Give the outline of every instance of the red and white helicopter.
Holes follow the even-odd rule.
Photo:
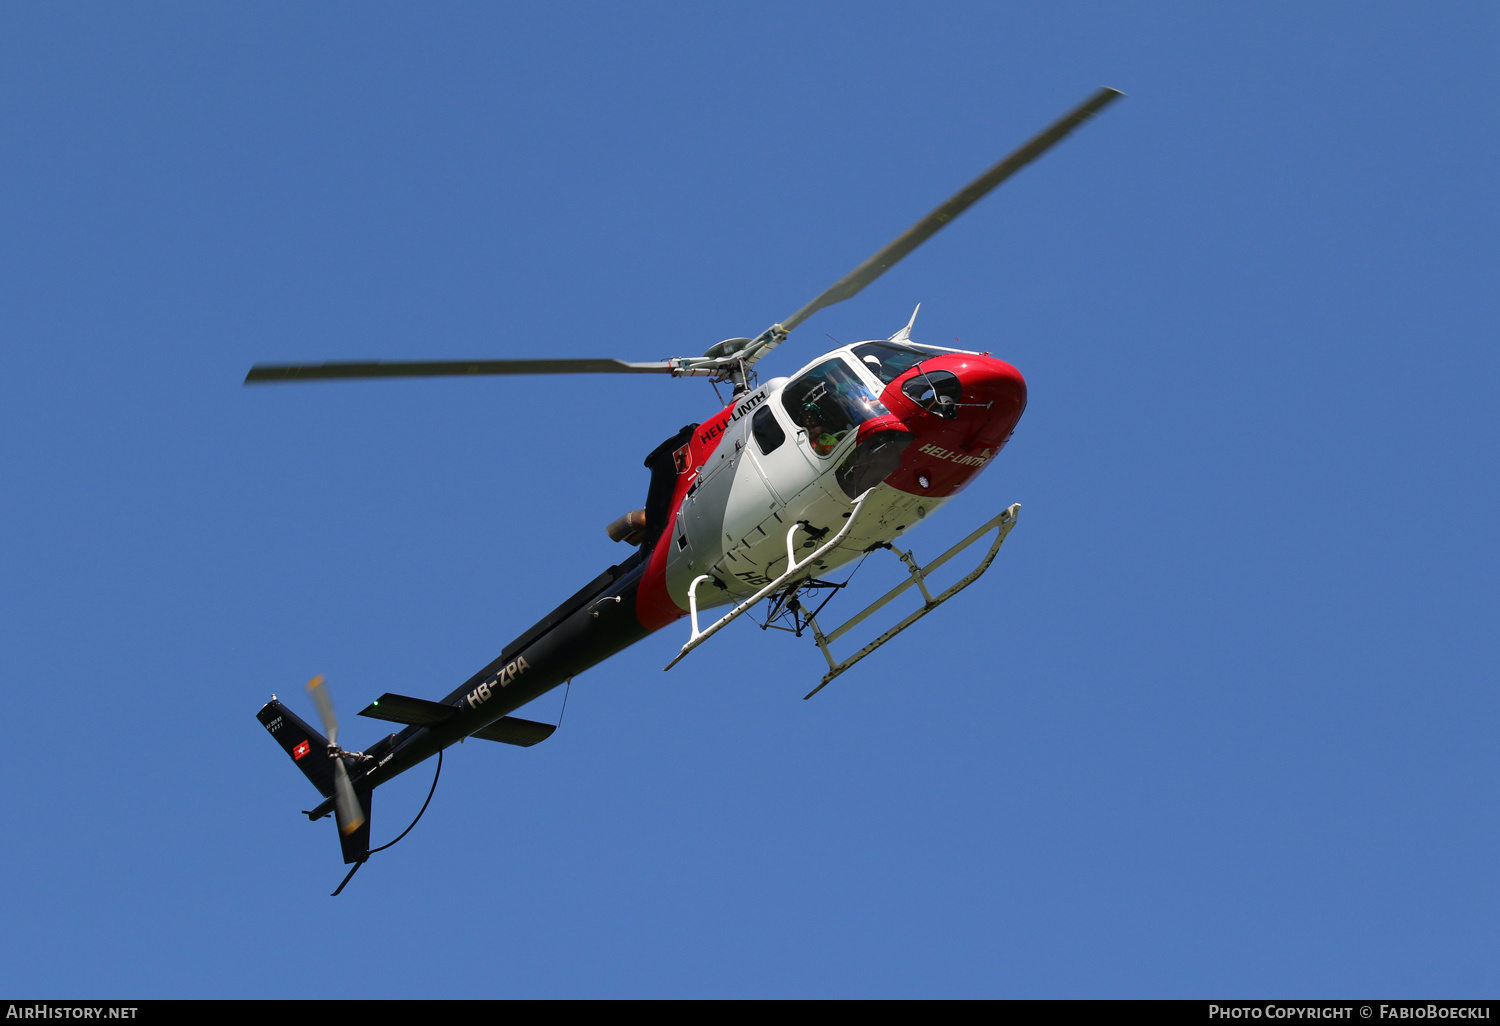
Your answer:
[[[579,373],[657,373],[731,383],[732,401],[708,421],[683,427],[645,458],[651,477],[645,506],[608,525],[609,537],[638,547],[634,555],[611,567],[503,649],[501,655],[439,701],[387,693],[360,713],[403,726],[359,753],[338,747],[336,718],[320,676],[309,684],[328,736],[321,735],[273,696],[257,716],[326,799],[307,814],[312,820],[335,814],[350,875],[369,857],[370,797],[375,787],[469,736],[529,747],[556,728],[508,714],[651,633],[687,616],[691,635],[667,670],[721,629],[766,601],[765,624],[812,635],[830,667],[815,691],[968,585],[987,569],[1016,520],[1018,504],[1002,511],[925,567],[891,543],[966,487],[1005,446],[1026,406],[1026,382],[1013,366],[989,355],[912,342],[916,316],[890,338],[839,347],[792,374],[756,383],[756,364],[814,312],[854,295],[968,207],[1122,94],[1104,87],[941,205],[796,313],[753,338],[725,339],[702,355],[642,364],[603,359],[334,363],[254,366],[245,384],[378,377]],[[820,577],[881,548],[893,550],[909,570],[903,583],[837,627],[825,631],[815,617],[840,586]],[[851,656],[836,661],[830,643],[913,586],[920,590],[922,606]],[[930,573],[992,530],[995,535],[979,567],[936,596],[925,582]],[[723,606],[731,608],[705,628],[699,610]]]

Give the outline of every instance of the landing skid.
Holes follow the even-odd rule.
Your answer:
[[[1020,503],[1011,505],[924,567],[918,565],[910,553],[892,549],[907,567],[910,577],[826,635],[810,611],[804,618],[831,669],[803,700],[811,698],[828,683],[978,579],[988,569],[1017,519]],[[796,531],[807,528],[805,522],[792,525],[787,535],[788,569],[707,628],[699,630],[697,588],[714,578],[700,574],[689,587],[691,637],[665,669],[670,669],[696,647],[749,610],[760,600],[787,591],[793,593],[807,582],[817,560],[837,546],[851,531],[870,492],[863,493],[855,502],[851,515],[840,531],[799,562],[794,556]],[[836,662],[829,645],[913,586],[919,587],[925,604],[843,662]],[[974,570],[934,598],[925,578],[991,530],[997,532],[985,557]]]
[[[924,567],[918,565],[909,551],[904,553],[892,549],[907,566],[910,577],[825,636],[812,614],[807,617],[815,640],[830,668],[817,687],[803,698],[809,699],[838,676],[975,581],[988,569],[1016,521],[1020,507],[1017,502],[1003,511]],[[852,628],[899,596],[915,584],[924,597],[924,605],[842,662],[836,662],[829,646]],[[936,597],[928,589],[925,578],[991,530],[996,530],[995,538],[981,563],[971,572]]]

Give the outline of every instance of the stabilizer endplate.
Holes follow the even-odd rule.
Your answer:
[[[358,715],[413,726],[431,727],[443,723],[458,712],[458,707],[418,698],[389,693],[385,693],[363,710]]]

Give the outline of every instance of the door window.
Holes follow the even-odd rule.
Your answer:
[[[780,446],[785,439],[785,433],[776,420],[773,412],[769,406],[763,406],[754,415],[752,421],[752,431],[763,454],[768,454]]]
[[[855,371],[840,359],[835,358],[818,365],[783,389],[782,402],[793,422],[806,430],[809,444],[819,457],[830,456],[840,442],[862,423],[873,417],[888,414],[887,410]]]

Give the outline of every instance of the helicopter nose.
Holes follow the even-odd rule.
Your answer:
[[[965,358],[953,371],[962,386],[962,405],[958,407],[959,420],[964,420],[964,413],[982,414],[984,423],[980,425],[978,416],[969,422],[979,429],[972,444],[999,446],[1008,438],[1026,408],[1027,388],[1023,377],[1015,367],[1003,361],[989,357]]]
[[[886,479],[892,486],[909,493],[939,497],[951,495],[962,489],[1004,447],[1026,407],[1027,391],[1024,379],[1014,366],[989,356],[955,353],[928,360],[890,384],[884,397],[886,406],[897,415],[912,438],[903,451],[900,470]]]
[[[946,432],[944,422],[955,427],[962,423],[965,438],[995,443],[1007,436],[1026,406],[1026,384],[1018,370],[1006,362],[986,356],[953,354],[926,361],[892,384],[886,392],[887,406],[904,411],[903,422],[916,433]]]

